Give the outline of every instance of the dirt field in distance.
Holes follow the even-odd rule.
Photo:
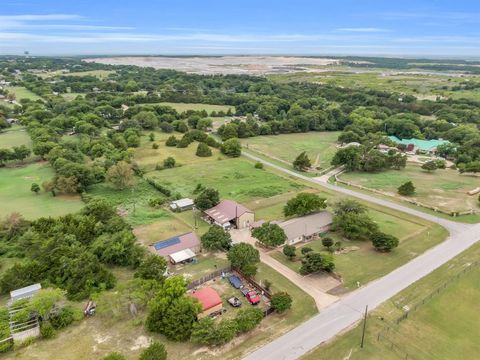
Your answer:
[[[267,56],[247,56],[189,57],[165,57],[147,56],[143,57],[126,56],[120,57],[88,58],[83,60],[89,62],[95,62],[114,65],[133,65],[163,69],[173,69],[190,73],[207,74],[249,74],[256,75],[305,71],[319,71],[326,70],[328,65],[335,65],[340,64],[338,60],[334,59],[307,57]]]

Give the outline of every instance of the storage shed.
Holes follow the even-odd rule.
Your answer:
[[[208,316],[213,313],[219,311],[223,308],[223,304],[222,300],[218,294],[214,289],[209,287],[204,288],[200,289],[190,295],[195,298],[199,301],[202,306],[202,312],[198,316],[199,319]]]
[[[37,283],[32,285],[22,288],[11,291],[10,294],[11,299],[10,300],[12,303],[19,300],[33,297],[41,288],[41,284]]]

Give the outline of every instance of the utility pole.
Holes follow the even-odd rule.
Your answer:
[[[366,305],[364,317],[363,327],[361,343],[361,348],[365,347],[364,346],[364,340],[366,328],[367,317],[368,309],[368,305]]]

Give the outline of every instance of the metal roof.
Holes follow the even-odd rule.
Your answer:
[[[182,250],[169,255],[169,256],[174,263],[178,263],[195,257],[197,255],[190,249],[184,249],[186,250]]]
[[[284,231],[287,236],[288,240],[292,240],[297,238],[301,236],[310,236],[316,234],[324,227],[331,224],[333,220],[332,214],[327,211],[323,211],[318,213],[313,214],[288,220],[281,223],[279,225]]]
[[[425,140],[413,138],[409,139],[401,139],[395,136],[389,136],[389,139],[399,144],[402,144],[407,145],[412,144],[416,147],[422,150],[427,151],[433,150],[435,149],[440,145],[450,143],[449,141],[445,140],[439,140],[435,139],[429,140]]]
[[[11,291],[10,294],[12,300],[16,300],[31,296],[35,293],[41,289],[41,285],[38,283],[22,288]]]

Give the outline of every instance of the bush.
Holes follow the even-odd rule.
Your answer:
[[[264,167],[263,163],[259,162],[256,162],[254,166],[256,169],[263,169]]]
[[[157,143],[153,143],[152,145],[152,149],[156,149],[155,150],[159,148],[159,145]]]
[[[273,309],[274,309],[278,312],[281,313],[291,308],[292,300],[291,296],[288,293],[284,292],[279,292],[281,293],[276,293],[272,295],[271,301],[271,305]]]
[[[202,143],[199,143],[196,151],[196,155],[200,157],[208,157],[212,156],[212,152],[210,148],[205,143],[201,142]]]
[[[47,339],[51,338],[55,336],[55,330],[51,323],[48,321],[43,321],[40,326],[40,334],[42,337],[43,338]]]
[[[175,159],[172,157],[167,157],[163,162],[164,169],[165,168],[171,168],[175,167],[176,163]]]
[[[398,189],[397,189],[399,194],[405,196],[410,196],[414,194],[415,192],[415,187],[412,182],[413,181],[409,181],[405,183],[398,187]]]
[[[241,333],[247,332],[253,330],[262,320],[264,316],[262,310],[255,308],[252,307],[240,309],[235,317],[238,332]]]
[[[309,247],[305,246],[301,248],[301,252],[303,256],[304,255],[308,253],[313,251],[313,249]]]
[[[139,360],[167,360],[167,352],[163,344],[162,344],[158,342],[153,342],[149,347],[142,351],[142,352],[139,357]]]
[[[158,191],[164,195],[168,197],[169,197],[172,195],[170,190],[158,183],[154,180],[149,178],[146,178],[146,181]]]
[[[78,319],[78,314],[75,314],[75,310],[70,307],[62,307],[58,312],[58,313],[50,315],[49,319],[50,323],[54,329],[60,329],[66,327]]]
[[[374,232],[376,233],[372,234],[371,240],[374,247],[379,251],[389,252],[390,251],[394,248],[396,248],[399,244],[399,239],[394,236],[380,232]]]
[[[102,360],[125,360],[125,357],[121,354],[117,352],[112,352],[103,358]]]
[[[175,136],[173,135],[171,136],[166,140],[165,145],[171,147],[173,147],[177,145],[177,140]]]
[[[235,138],[232,138],[227,140],[222,144],[221,148],[221,152],[226,155],[230,157],[239,157],[241,154],[241,144],[239,140]]]
[[[324,237],[322,240],[322,245],[328,249],[330,251],[332,246],[334,245],[334,240],[332,238],[328,237]]]
[[[292,259],[295,258],[296,254],[296,247],[292,245],[285,245],[283,248],[283,254],[289,258],[290,260],[294,260]]]

